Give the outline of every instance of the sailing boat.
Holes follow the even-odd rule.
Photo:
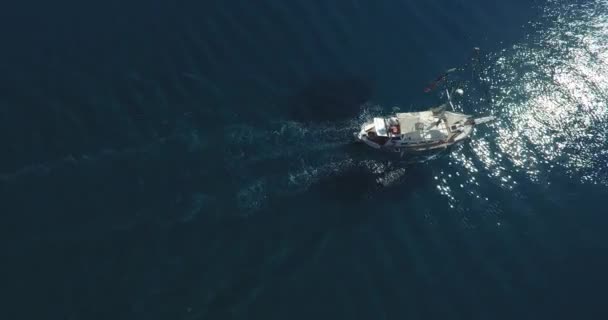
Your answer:
[[[446,88],[447,102],[437,107],[425,111],[400,113],[384,117],[375,117],[372,121],[363,124],[360,131],[355,134],[356,139],[375,149],[405,154],[429,151],[440,151],[452,146],[463,142],[471,136],[474,128],[478,125],[490,122],[496,119],[492,116],[476,117],[454,111],[451,95]],[[462,95],[463,91],[458,88],[457,93]],[[452,111],[446,110],[449,105]]]

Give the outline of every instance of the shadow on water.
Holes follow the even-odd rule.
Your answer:
[[[333,121],[351,118],[357,115],[362,105],[370,100],[374,90],[371,82],[367,79],[357,76],[337,76],[327,77],[315,76],[300,89],[295,91],[292,95],[287,98],[285,103],[288,109],[288,116],[290,119],[302,122],[321,121]]]

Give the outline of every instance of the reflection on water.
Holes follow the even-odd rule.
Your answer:
[[[547,7],[542,22],[534,24],[536,31],[528,35],[526,39],[510,48],[489,55],[480,73],[481,84],[489,95],[472,102],[475,109],[492,113],[499,118],[489,129],[479,132],[470,143],[470,152],[453,153],[450,160],[463,168],[468,178],[460,179],[442,173],[438,189],[452,201],[457,201],[451,189],[460,187],[476,198],[485,198],[483,188],[475,177],[484,174],[506,191],[516,193],[521,179],[542,184],[550,184],[550,178],[565,173],[576,182],[608,185],[608,173],[605,164],[608,129],[607,119],[608,67],[608,5],[603,2],[581,5],[555,2]]]

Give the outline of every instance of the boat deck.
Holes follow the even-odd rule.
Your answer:
[[[403,135],[404,140],[415,142],[426,142],[431,141],[444,140],[449,136],[450,132],[445,120],[443,120],[437,117],[430,111],[423,111],[421,112],[401,113],[397,113],[396,117],[399,123],[400,129],[400,134]]]

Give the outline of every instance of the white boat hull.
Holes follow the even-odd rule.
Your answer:
[[[360,131],[354,137],[359,141],[374,149],[403,154],[432,152],[441,151],[470,139],[476,125],[494,120],[493,116],[475,119],[470,116],[461,113],[445,111],[438,113],[429,110],[420,112],[404,113],[398,113],[394,116],[383,118],[374,118],[373,122],[363,124]]]

